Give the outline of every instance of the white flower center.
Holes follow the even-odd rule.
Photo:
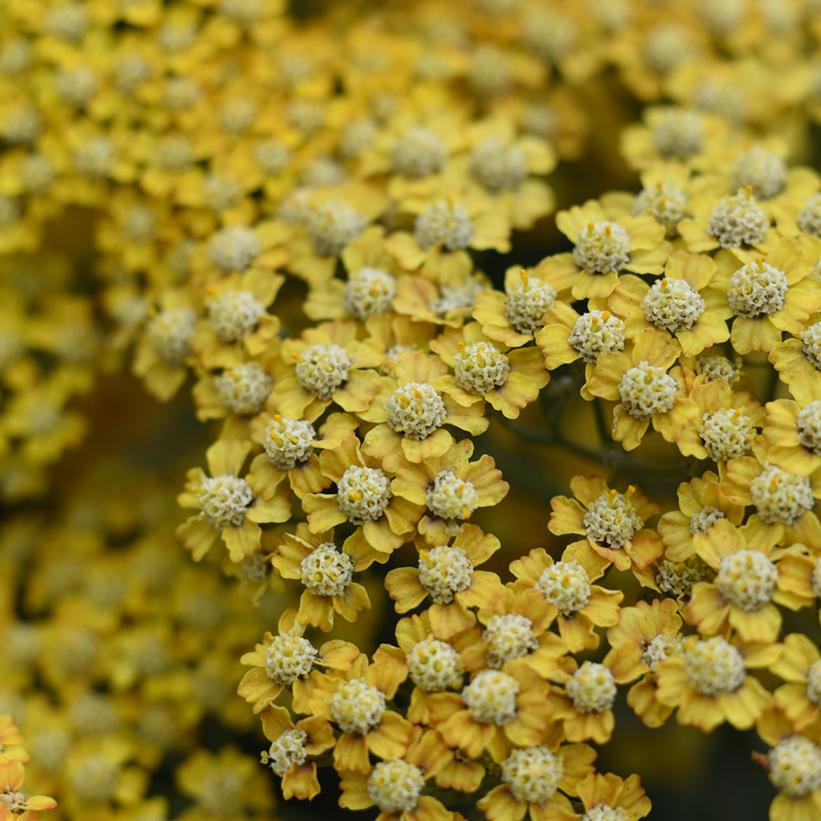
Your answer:
[[[457,384],[465,390],[472,393],[482,395],[503,386],[506,382],[510,371],[510,366],[507,356],[489,342],[480,341],[467,346],[455,356],[454,373]]]
[[[584,814],[581,821],[629,821],[629,817],[624,809],[607,805],[600,804],[593,807]]]
[[[468,313],[474,306],[476,294],[485,289],[483,285],[473,280],[468,279],[463,284],[456,286],[442,286],[439,296],[431,301],[429,305],[430,310],[439,317],[445,317],[452,312]]]
[[[221,229],[210,239],[209,250],[211,261],[223,272],[243,271],[247,269],[261,249],[259,240],[253,230],[240,226],[230,226]]]
[[[710,505],[703,507],[700,511],[691,515],[689,525],[691,534],[705,533],[714,523],[720,519],[725,518],[725,514],[720,510]]]
[[[423,440],[443,425],[447,418],[447,411],[440,395],[430,384],[413,382],[402,386],[396,389],[386,402],[387,420],[389,427],[394,431],[415,440]]]
[[[808,700],[817,705],[821,705],[821,659],[814,662],[810,667],[807,673],[807,678],[806,691]]]
[[[341,511],[347,516],[350,524],[361,525],[367,522],[374,522],[381,517],[391,500],[391,483],[384,471],[379,468],[360,467],[359,465],[352,465],[343,474],[337,486],[337,502]]]
[[[701,317],[706,307],[705,301],[694,287],[687,280],[664,278],[653,283],[641,304],[647,321],[659,328],[673,334],[692,328]]]
[[[821,400],[814,400],[799,411],[796,421],[799,443],[816,455],[821,455]]]
[[[739,409],[735,408],[724,408],[712,413],[704,413],[702,423],[701,438],[710,458],[715,462],[741,457],[750,451],[756,433],[752,420]]]
[[[503,726],[515,718],[517,710],[516,699],[519,692],[519,684],[512,676],[496,670],[482,670],[461,692],[462,699],[474,720],[479,723]]]
[[[546,313],[554,305],[556,298],[556,292],[548,283],[536,278],[523,278],[521,283],[507,291],[505,306],[505,313],[506,317],[515,330],[520,333],[530,333],[539,328],[543,327]]]
[[[611,708],[616,695],[617,689],[611,672],[606,666],[585,660],[565,686],[566,691],[570,697],[576,710],[580,713],[599,713]]]
[[[346,246],[360,234],[365,226],[367,221],[365,217],[341,201],[329,201],[315,208],[311,208],[307,216],[307,228],[311,242],[316,253],[323,256],[338,256]]]
[[[705,640],[691,639],[684,643],[682,650],[685,674],[689,682],[699,694],[707,696],[716,696],[737,691],[744,682],[746,675],[743,657],[737,648],[721,637],[716,636]]]
[[[345,349],[339,345],[319,343],[311,346],[303,351],[295,368],[296,377],[300,385],[306,390],[312,393],[320,400],[330,399],[334,391],[346,383],[349,377],[352,363]]]
[[[652,138],[654,147],[662,157],[669,159],[686,160],[701,152],[704,140],[702,118],[697,112],[670,107],[656,112],[656,117],[652,129]]]
[[[787,278],[783,271],[763,261],[753,261],[742,266],[732,275],[727,295],[729,305],[736,315],[751,318],[760,318],[779,311],[783,307],[788,287]]]
[[[308,737],[305,731],[297,729],[290,729],[285,731],[272,742],[268,751],[262,753],[261,759],[262,763],[270,767],[275,774],[280,777],[284,776],[293,765],[300,766],[307,760],[308,754],[306,748]]]
[[[799,228],[802,232],[816,237],[821,236],[821,194],[817,193],[810,196],[806,201],[804,205],[797,215],[797,223]]]
[[[438,692],[461,686],[464,667],[457,651],[448,643],[432,638],[427,638],[415,644],[407,655],[409,675],[415,685],[428,692]]]
[[[215,378],[215,384],[221,403],[234,413],[241,415],[248,415],[258,413],[269,396],[272,384],[272,379],[257,362],[249,362],[226,370]]]
[[[722,558],[719,571],[715,580],[716,585],[721,592],[724,598],[743,610],[751,612],[758,610],[770,601],[778,579],[778,573],[774,564],[762,553],[752,550],[741,550]]]
[[[713,210],[707,232],[718,241],[721,247],[726,248],[752,246],[763,241],[769,228],[769,217],[760,207],[752,194],[742,189],[735,195],[722,198]]]
[[[416,241],[423,250],[428,250],[436,246],[442,246],[448,250],[453,251],[467,248],[473,236],[474,230],[470,216],[463,206],[441,201],[430,205],[416,218],[414,232]]]
[[[386,708],[385,695],[378,689],[368,684],[365,680],[357,678],[342,682],[338,687],[331,700],[331,714],[334,721],[343,732],[364,735],[380,724]]]
[[[614,549],[619,549],[632,539],[636,532],[643,527],[643,520],[636,512],[630,499],[625,495],[612,490],[600,494],[589,506],[583,518],[583,524],[588,539],[602,546]]]
[[[739,369],[728,358],[721,356],[703,356],[697,358],[697,373],[704,376],[705,382],[710,382],[720,380],[732,383],[739,377]]]
[[[513,749],[502,763],[502,780],[508,787],[516,800],[536,804],[542,804],[556,792],[564,771],[562,759],[543,746]]]
[[[275,636],[265,652],[265,668],[267,676],[279,685],[291,685],[295,680],[307,678],[319,656],[317,649],[305,638],[292,633],[286,633]]]
[[[769,753],[769,777],[774,786],[781,792],[793,798],[800,799],[821,788],[821,748],[805,736],[793,736],[777,744]]]
[[[423,177],[434,173],[442,169],[447,158],[447,148],[441,137],[429,129],[422,127],[413,127],[408,130],[394,142],[392,150],[392,167],[395,172],[414,177]]]
[[[180,364],[188,355],[196,324],[196,316],[193,310],[183,308],[160,311],[151,321],[147,330],[148,338],[155,350],[163,360],[170,364]]]
[[[538,642],[532,631],[532,621],[523,615],[514,613],[490,616],[482,637],[488,643],[487,663],[489,667],[498,669],[508,660],[523,656],[536,649]]]
[[[345,287],[344,302],[346,310],[352,315],[359,319],[364,319],[372,315],[385,313],[390,310],[396,291],[396,280],[392,275],[382,270],[370,267],[364,267],[349,277]]]
[[[275,467],[281,470],[290,470],[307,460],[311,453],[313,441],[316,437],[316,432],[313,426],[309,422],[280,416],[275,416],[266,427],[263,442],[264,450]]]
[[[650,642],[646,644],[642,653],[641,660],[653,672],[657,664],[673,654],[680,652],[681,646],[681,641],[679,637],[669,633],[661,633],[653,638]]]
[[[668,374],[664,368],[652,365],[645,361],[641,361],[624,373],[618,385],[619,396],[627,412],[636,419],[641,420],[647,419],[656,414],[667,413],[673,408],[678,387],[674,378]]]
[[[683,562],[674,562],[664,558],[658,563],[655,579],[660,590],[679,599],[688,598],[694,585],[698,582],[708,579],[711,575],[709,567],[698,556]]]
[[[453,601],[455,594],[469,588],[472,580],[473,566],[467,554],[458,547],[444,545],[435,547],[419,556],[418,565],[420,583],[436,604],[447,604]]]
[[[591,591],[589,579],[586,571],[582,565],[574,560],[560,560],[544,570],[535,586],[543,595],[548,602],[558,609],[563,616],[570,617],[581,609],[589,602]]]
[[[659,182],[655,184],[644,187],[635,198],[631,212],[636,215],[649,214],[658,222],[665,226],[669,236],[674,235],[677,224],[687,215],[687,197],[684,191],[666,182]]]
[[[353,573],[353,563],[351,557],[346,553],[339,551],[333,543],[328,542],[320,545],[303,558],[300,564],[300,579],[305,588],[318,596],[330,597],[343,595],[352,581]]]
[[[367,785],[368,795],[381,812],[389,814],[411,812],[416,809],[425,781],[423,771],[418,767],[401,759],[377,762],[368,779]]]
[[[802,349],[804,354],[807,359],[817,370],[821,370],[821,320],[809,326],[801,333]]]
[[[590,274],[604,274],[620,271],[629,262],[630,240],[628,232],[616,222],[600,221],[595,223],[590,223],[582,229],[577,238],[573,253],[573,259],[577,266]]]
[[[426,504],[430,513],[439,518],[451,521],[468,519],[479,504],[479,498],[478,493],[471,482],[460,478],[451,470],[440,471],[426,491]]]
[[[750,187],[754,195],[759,199],[766,200],[778,195],[783,191],[786,185],[788,169],[783,160],[776,154],[762,147],[753,147],[741,155],[735,162],[732,173],[732,183],[735,188],[743,188]]]
[[[254,502],[254,494],[246,480],[236,476],[226,474],[213,477],[205,477],[197,493],[197,501],[203,516],[216,528],[223,528],[229,526],[239,527],[243,524],[247,508]]]
[[[473,175],[485,188],[492,192],[515,190],[527,177],[528,173],[526,159],[522,150],[515,146],[506,146],[502,140],[494,138],[488,138],[475,148],[470,155],[470,168]]]
[[[812,510],[814,503],[811,483],[808,477],[794,474],[775,466],[770,466],[751,482],[750,489],[753,503],[764,522],[769,524],[779,523],[794,525],[806,511]]]
[[[600,354],[619,351],[623,350],[625,342],[623,320],[607,311],[593,310],[578,317],[568,338],[568,342],[581,356],[585,362],[594,362]]]

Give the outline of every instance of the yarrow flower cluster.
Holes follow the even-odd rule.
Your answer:
[[[273,818],[275,783],[285,799],[312,800],[325,790],[342,810],[373,810],[391,821],[573,817],[588,821],[639,821],[652,809],[638,778],[596,771],[596,746],[622,743],[617,698],[651,729],[671,720],[709,733],[723,723],[755,732],[768,749],[739,764],[775,789],[770,821],[812,821],[821,814],[821,659],[811,633],[821,595],[821,177],[803,162],[821,116],[816,2],[646,4],[635,0],[592,0],[576,5],[508,0],[405,4],[286,4],[277,0],[186,0],[182,2],[12,1],[0,8],[0,495],[0,636],[4,650],[0,726],[0,818],[33,820],[55,802],[22,790],[24,763],[70,818]],[[188,517],[180,524],[164,481],[192,462],[177,501]],[[260,761],[240,751],[256,733]]]

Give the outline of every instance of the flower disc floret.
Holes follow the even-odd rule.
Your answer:
[[[724,598],[743,610],[751,612],[758,610],[770,601],[778,579],[777,569],[767,556],[756,550],[741,550],[722,558],[719,571],[715,580],[716,585]]]
[[[403,385],[396,389],[386,402],[387,420],[389,427],[394,431],[415,440],[423,440],[442,426],[447,418],[447,412],[444,402],[438,392],[429,383],[413,383]]]
[[[736,194],[722,198],[714,208],[708,226],[708,233],[717,240],[722,248],[749,247],[761,242],[765,239],[769,226],[769,220],[766,213],[760,208],[751,192],[743,189]]]
[[[464,672],[464,667],[457,651],[449,644],[434,638],[427,638],[415,644],[407,655],[408,668],[410,677],[416,686],[428,692],[439,692],[460,686]]]
[[[443,545],[434,547],[425,553],[420,554],[418,565],[420,583],[436,604],[448,604],[452,602],[455,594],[469,588],[472,580],[473,566],[467,554],[459,547]]]
[[[328,542],[321,544],[304,557],[300,564],[300,579],[305,588],[317,596],[331,597],[343,595],[352,581],[354,568],[352,558],[346,553],[339,551],[333,543]]]
[[[272,382],[271,376],[256,362],[249,362],[227,369],[215,379],[215,384],[220,401],[223,405],[234,413],[241,415],[248,415],[256,413],[261,409],[270,393]]]
[[[295,372],[297,380],[301,386],[321,400],[326,400],[330,399],[334,391],[346,383],[349,377],[352,362],[345,349],[339,345],[320,343],[308,347],[301,354],[295,368]]]
[[[593,807],[585,813],[582,817],[581,821],[629,821],[629,817],[623,808],[601,804]]]
[[[585,660],[564,687],[572,701],[574,708],[580,713],[599,713],[610,709],[616,696],[617,688],[611,671],[604,665]]]
[[[704,299],[690,283],[682,279],[663,278],[654,282],[642,301],[642,307],[647,321],[655,326],[672,334],[692,328],[704,313],[706,306]]]
[[[679,599],[683,599],[689,597],[695,584],[710,577],[709,566],[696,556],[695,559],[682,562],[674,562],[668,559],[663,559],[658,563],[655,579],[660,591]]]
[[[821,400],[814,400],[799,411],[796,422],[799,443],[816,455],[821,455]]]
[[[544,325],[546,312],[556,303],[556,291],[547,283],[538,279],[528,278],[506,292],[505,316],[516,331],[520,333],[531,333]]]
[[[240,226],[230,226],[221,229],[210,239],[209,250],[211,261],[223,272],[245,271],[261,250],[259,241],[253,230]]]
[[[341,682],[331,698],[331,714],[334,721],[343,732],[359,735],[364,735],[380,724],[386,708],[386,700],[384,694],[377,688],[368,684],[364,679],[356,678]]]
[[[697,358],[696,369],[698,374],[703,376],[706,383],[719,380],[731,383],[737,380],[739,376],[739,369],[732,361],[725,357],[721,356],[703,356]]]
[[[307,760],[308,755],[306,747],[308,737],[305,731],[298,729],[290,729],[285,731],[272,742],[268,751],[261,754],[261,762],[270,767],[274,774],[280,777],[284,776],[293,765],[300,766]]]
[[[805,736],[792,736],[776,745],[769,753],[769,777],[774,786],[781,792],[793,798],[800,799],[821,788],[821,747]]]
[[[539,804],[543,803],[555,793],[564,772],[563,760],[544,746],[513,749],[502,763],[502,780],[506,784],[517,801]]]
[[[286,633],[275,636],[265,651],[265,666],[266,674],[276,683],[282,685],[289,685],[298,680],[307,678],[314,666],[319,656],[317,649],[304,637],[291,633]]]
[[[707,696],[716,696],[737,691],[744,682],[746,675],[743,656],[736,647],[720,636],[716,636],[705,640],[692,639],[685,642],[682,651],[685,674],[690,684],[699,694]]]
[[[660,182],[656,184],[644,187],[636,196],[632,209],[633,215],[649,214],[658,222],[665,226],[668,233],[672,233],[679,222],[687,215],[687,197],[684,191],[666,182]]]
[[[461,205],[440,201],[427,206],[416,218],[414,229],[414,234],[417,244],[424,250],[428,250],[437,246],[442,246],[448,250],[453,251],[467,248],[473,236],[474,231],[472,221],[466,209]]]
[[[786,185],[788,169],[783,159],[773,152],[762,147],[754,147],[740,155],[733,166],[732,175],[732,185],[736,188],[751,188],[754,195],[759,199],[766,200],[778,195],[783,191]]]
[[[652,415],[667,413],[673,408],[678,387],[674,378],[668,374],[664,368],[652,365],[646,361],[642,360],[623,374],[618,386],[620,400],[628,414],[639,420],[649,419]]]
[[[538,643],[532,629],[532,621],[525,616],[515,613],[494,615],[490,617],[484,630],[483,637],[488,646],[487,663],[489,667],[499,669],[506,661],[524,656],[536,649]]]
[[[516,146],[507,146],[501,140],[494,138],[488,138],[474,148],[470,156],[470,168],[473,175],[488,191],[495,192],[515,190],[528,176],[527,164],[523,151]]]
[[[821,598],[821,559],[817,559],[811,578],[811,586],[814,594],[817,598]]]
[[[581,564],[574,560],[561,560],[545,568],[535,586],[542,594],[548,602],[556,608],[562,616],[570,617],[584,607],[590,600],[591,588],[587,572]]]
[[[652,137],[653,145],[660,155],[668,159],[686,160],[696,155],[702,151],[704,142],[703,125],[701,117],[697,112],[673,108],[669,108],[659,112],[652,129]]]
[[[708,505],[690,516],[689,527],[691,534],[705,533],[714,523],[720,519],[725,518],[725,514],[720,510],[712,506]]]
[[[412,812],[416,807],[425,783],[423,771],[418,767],[401,759],[378,762],[369,776],[367,784],[368,795],[382,813],[397,813]]]
[[[797,225],[802,232],[816,237],[821,236],[821,194],[817,193],[810,196],[806,201],[804,205],[797,215]]]
[[[502,726],[513,720],[517,712],[516,698],[519,692],[519,683],[511,676],[498,670],[483,670],[467,685],[462,689],[461,697],[473,719],[480,724],[491,724]]]
[[[248,507],[254,502],[254,496],[253,491],[245,479],[233,475],[228,474],[212,477],[205,477],[197,493],[197,501],[203,516],[216,528],[222,528],[230,526],[238,527],[243,524]]]
[[[482,395],[490,391],[502,387],[506,382],[511,369],[507,356],[489,342],[480,341],[467,346],[455,356],[454,371],[455,379],[458,385],[465,390],[472,393]]]
[[[703,414],[701,437],[709,456],[713,461],[718,462],[743,456],[750,451],[754,440],[756,431],[752,419],[738,409],[728,408],[723,408],[713,412]]]
[[[263,442],[263,447],[267,455],[275,467],[280,470],[290,470],[307,460],[311,453],[316,432],[312,424],[306,421],[286,417],[276,416],[270,420],[266,427]]]
[[[811,483],[809,477],[794,474],[775,466],[769,466],[751,482],[750,490],[753,503],[762,519],[767,524],[780,523],[788,525],[794,525],[806,511],[812,510],[814,503]]]
[[[479,504],[478,492],[470,481],[458,477],[453,471],[447,470],[440,472],[426,490],[426,504],[430,513],[439,518],[451,521],[468,519]]]
[[[338,256],[347,245],[361,233],[367,222],[365,217],[342,201],[329,201],[317,207],[310,209],[307,215],[307,228],[310,240],[316,253],[323,256]]]
[[[636,532],[643,527],[643,521],[636,511],[631,501],[626,495],[611,491],[600,494],[588,507],[582,521],[588,538],[599,545],[615,549],[619,549],[632,539]]]
[[[415,177],[422,177],[436,172],[442,169],[447,158],[447,148],[441,137],[433,131],[424,127],[414,127],[409,129],[394,142],[391,156],[392,167],[395,172]]]
[[[821,370],[821,320],[809,326],[801,333],[802,349],[804,354],[807,359],[817,370]]]
[[[161,311],[150,321],[147,331],[148,338],[153,347],[163,360],[170,364],[180,364],[189,353],[196,323],[196,315],[191,309],[181,308]]]
[[[453,311],[468,312],[474,307],[476,294],[484,290],[484,286],[474,280],[469,279],[465,283],[455,286],[442,286],[439,296],[430,301],[429,308],[436,316],[443,317]]]
[[[265,307],[250,291],[228,290],[210,300],[207,305],[208,316],[211,325],[221,340],[227,343],[232,343],[244,338],[256,328],[261,318],[265,313]]]
[[[396,292],[396,280],[392,275],[380,269],[369,267],[363,267],[349,277],[345,287],[344,300],[345,309],[352,315],[359,319],[365,319],[373,315],[385,313],[391,308]]]
[[[812,663],[807,671],[807,698],[814,704],[821,705],[821,659],[818,659]]]
[[[592,310],[578,317],[575,321],[568,339],[569,344],[578,352],[583,360],[588,363],[595,362],[599,355],[603,353],[616,352],[623,350],[625,341],[623,320],[607,311],[597,310]]]
[[[383,515],[392,497],[389,478],[381,469],[353,465],[346,469],[337,486],[338,507],[348,518],[349,522],[357,526],[369,521],[376,521]]]
[[[630,240],[628,232],[619,224],[611,221],[599,221],[587,225],[579,233],[573,251],[573,259],[577,266],[590,274],[604,274],[620,271],[629,262]]]
[[[655,637],[645,646],[640,660],[653,672],[657,664],[672,655],[680,652],[681,646],[681,641],[679,637],[669,633],[661,633]]]
[[[732,275],[727,295],[729,305],[736,315],[751,318],[760,318],[776,312],[783,307],[788,288],[788,282],[785,273],[767,262],[757,260],[745,264]]]

